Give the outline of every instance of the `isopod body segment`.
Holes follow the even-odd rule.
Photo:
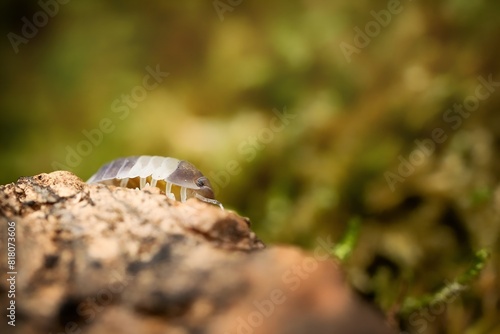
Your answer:
[[[188,198],[195,197],[202,201],[218,205],[223,208],[220,202],[216,200],[212,187],[208,179],[193,165],[186,161],[169,157],[153,156],[133,156],[116,159],[102,166],[86,183],[101,183],[111,185],[117,185],[123,187],[135,187],[144,188],[147,184],[158,187],[163,190],[167,196],[172,199],[176,199],[175,195],[177,192],[181,202],[185,202]]]

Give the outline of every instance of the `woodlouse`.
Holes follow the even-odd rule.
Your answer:
[[[86,183],[100,183],[117,186],[134,188],[138,186],[140,189],[144,188],[147,184],[164,189],[167,196],[172,199],[176,199],[175,193],[177,193],[181,202],[185,202],[188,198],[195,197],[202,201],[218,205],[223,209],[222,204],[216,200],[212,187],[208,179],[193,165],[186,161],[169,157],[153,156],[132,156],[130,157],[118,158],[102,166]]]

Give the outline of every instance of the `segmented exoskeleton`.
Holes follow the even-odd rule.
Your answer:
[[[195,166],[188,162],[169,157],[153,156],[133,156],[114,160],[101,167],[86,183],[100,183],[125,187],[135,187],[144,188],[147,184],[158,187],[163,190],[167,196],[172,199],[176,199],[175,193],[178,193],[181,202],[185,202],[188,198],[195,197],[202,201],[218,205],[223,208],[222,204],[215,199],[213,190],[209,181]]]

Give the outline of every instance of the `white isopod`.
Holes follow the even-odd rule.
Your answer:
[[[138,187],[142,189],[148,184],[165,190],[165,194],[170,198],[176,200],[175,193],[178,193],[181,202],[185,202],[188,198],[195,197],[202,201],[218,205],[223,209],[222,205],[219,201],[215,200],[214,192],[209,181],[195,166],[188,162],[169,157],[153,156],[132,156],[114,160],[102,166],[86,183],[100,183],[125,187]]]

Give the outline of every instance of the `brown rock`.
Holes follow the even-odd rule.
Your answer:
[[[8,268],[7,255],[2,251],[0,261],[1,273],[15,271],[15,298],[9,298],[10,281],[0,280],[0,300],[4,313],[11,300],[15,300],[15,327],[9,325],[4,314],[0,327],[2,333],[124,333],[215,333],[220,334],[283,333],[390,333],[381,316],[355,298],[346,283],[338,263],[328,258],[321,248],[312,255],[292,247],[266,247],[250,229],[248,221],[234,213],[193,199],[185,203],[168,200],[156,187],[139,190],[86,184],[69,172],[53,172],[19,179],[16,183],[0,187],[0,210],[5,218],[0,218],[2,250],[7,249],[8,228],[15,223],[16,268]]]

